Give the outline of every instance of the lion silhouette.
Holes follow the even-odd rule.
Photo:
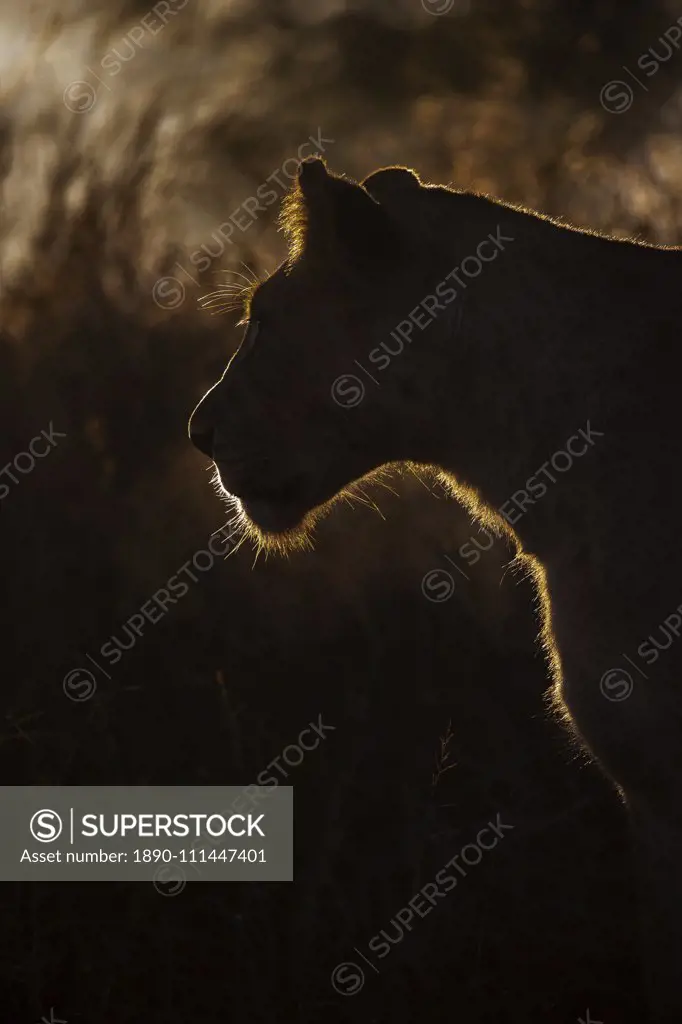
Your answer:
[[[601,236],[480,195],[424,184],[412,171],[397,167],[376,171],[359,184],[329,173],[322,160],[306,160],[281,215],[290,253],[279,269],[248,296],[245,338],[224,374],[191,415],[190,437],[216,463],[221,489],[230,496],[238,521],[262,543],[283,550],[306,542],[315,519],[355,481],[390,463],[429,464],[491,533],[508,533],[536,582],[543,640],[552,672],[552,705],[570,726],[581,748],[597,759],[619,789],[630,815],[642,879],[646,958],[653,1022],[682,1020],[677,971],[682,955],[682,699],[679,694],[682,582],[676,490],[682,439],[678,409],[682,250]]]

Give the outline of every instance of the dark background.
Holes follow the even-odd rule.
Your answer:
[[[682,7],[661,2],[374,0],[191,0],[132,51],[124,37],[151,8],[145,3],[0,6],[0,169],[3,193],[0,262],[0,465],[8,464],[48,424],[68,435],[0,501],[2,612],[0,771],[4,784],[249,784],[318,715],[335,728],[286,780],[295,786],[295,884],[189,884],[172,898],[149,884],[1,884],[0,1020],[31,1023],[48,1014],[73,1022],[531,1022],[642,1021],[634,894],[624,818],[616,796],[545,711],[545,678],[529,586],[505,568],[510,556],[500,541],[463,579],[446,561],[473,532],[466,514],[427,478],[399,477],[369,492],[380,508],[338,506],[318,529],[315,552],[256,562],[247,547],[215,567],[103,677],[88,700],[69,699],[62,679],[101,647],[225,523],[227,513],[212,491],[207,463],[185,439],[188,413],[239,342],[235,313],[211,318],[197,300],[226,279],[219,271],[268,273],[284,255],[274,204],[234,238],[199,281],[189,257],[272,174],[321,128],[331,168],[357,178],[394,161],[413,166],[428,180],[483,190],[593,228],[669,243],[681,242],[682,54],[675,49],[650,79],[636,65],[682,13]],[[367,944],[442,866],[498,814],[515,828],[370,972],[361,991],[345,997],[331,987],[331,970]],[[454,592],[440,604],[424,597],[422,580],[434,568],[453,572]],[[99,63],[115,51],[129,56],[115,76]],[[174,275],[160,304],[157,280]]]

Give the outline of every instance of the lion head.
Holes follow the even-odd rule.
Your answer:
[[[452,339],[462,315],[455,282],[440,287],[458,252],[465,257],[481,226],[469,236],[463,229],[455,239],[444,237],[442,217],[453,201],[487,203],[482,199],[423,184],[414,173],[401,167],[379,170],[359,184],[329,173],[322,159],[309,159],[302,164],[296,186],[283,205],[282,226],[289,239],[289,258],[249,296],[243,341],[221,377],[192,413],[189,429],[192,442],[215,462],[220,489],[231,499],[241,522],[264,543],[282,547],[304,540],[312,523],[349,485],[389,462],[437,463],[444,424],[438,410],[453,403],[443,393]]]

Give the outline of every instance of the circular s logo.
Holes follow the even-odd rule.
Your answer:
[[[65,694],[69,699],[75,702],[82,702],[92,697],[95,692],[97,687],[97,683],[93,674],[90,670],[82,668],[76,668],[67,673],[63,680],[62,687]]]
[[[94,107],[97,97],[95,88],[90,83],[80,80],[71,83],[66,87],[63,93],[63,102],[67,109],[72,113],[86,113]]]
[[[152,290],[152,297],[159,308],[166,310],[172,310],[176,309],[185,301],[186,291],[184,284],[177,278],[170,276],[159,278],[155,283]]]
[[[60,835],[63,828],[62,820],[58,813],[49,809],[43,809],[34,813],[31,818],[29,827],[33,838],[40,842],[54,842]]]
[[[626,699],[632,694],[634,687],[634,682],[631,675],[623,669],[610,669],[602,675],[600,682],[600,690],[603,696],[610,701],[615,702],[620,702]]]
[[[173,896],[177,895],[183,891],[187,883],[185,872],[179,865],[161,866],[155,871],[153,879],[153,885],[157,892],[165,896]]]
[[[609,113],[621,114],[628,111],[631,107],[634,101],[634,90],[630,84],[620,80],[614,80],[605,84],[602,88],[600,94],[600,102],[603,108]]]
[[[358,993],[363,987],[365,980],[364,973],[358,965],[352,962],[343,962],[335,967],[332,973],[331,980],[332,985],[336,992],[345,996],[350,996]]]
[[[335,379],[331,389],[331,394],[334,401],[337,405],[343,408],[352,408],[356,406],[363,400],[365,393],[364,383],[356,376],[352,374],[345,374]]]
[[[435,603],[441,603],[450,599],[454,593],[455,589],[455,583],[451,574],[447,571],[443,569],[434,569],[425,574],[422,580],[421,588],[424,595],[427,599]]]

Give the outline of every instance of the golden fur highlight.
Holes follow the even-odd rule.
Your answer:
[[[549,713],[566,726],[575,740],[576,750],[585,753],[571,717],[561,695],[563,677],[560,655],[555,639],[552,621],[552,611],[545,567],[534,556],[524,551],[519,537],[505,519],[483,501],[479,493],[473,488],[463,484],[451,474],[439,470],[435,475],[451,496],[465,507],[475,522],[497,537],[505,537],[511,541],[517,554],[510,564],[512,569],[529,577],[533,581],[535,596],[534,608],[539,624],[538,643],[548,666],[551,683],[546,695]]]
[[[384,518],[380,508],[362,489],[363,485],[376,483],[396,494],[383,480],[391,470],[409,468],[406,464],[390,464],[376,469],[350,484],[325,502],[309,511],[297,526],[289,530],[278,532],[261,530],[247,515],[239,499],[224,489],[217,468],[211,482],[220,498],[225,502],[231,515],[226,525],[237,529],[240,535],[238,546],[247,541],[251,544],[257,558],[261,554],[287,557],[297,552],[314,550],[314,534],[319,523],[328,516],[334,506],[341,502],[352,506],[356,503],[372,509]]]
[[[309,223],[309,217],[306,202],[299,182],[297,181],[293,187],[283,199],[278,220],[278,228],[284,235],[288,248],[287,264],[292,265],[300,257],[304,249]]]

